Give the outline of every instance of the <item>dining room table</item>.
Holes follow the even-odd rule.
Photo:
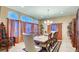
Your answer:
[[[35,42],[40,43],[37,45],[42,47],[42,49],[46,49],[46,45],[47,43],[45,42],[49,41],[48,36],[49,35],[42,35],[38,36],[35,36],[34,39]],[[58,50],[61,44],[58,44],[62,42],[61,40],[57,40],[57,41],[53,47],[52,48],[52,52],[56,47],[57,46],[58,46],[57,49]]]
[[[36,41],[40,43],[46,43],[48,40],[48,36],[42,35],[38,36],[36,36],[34,37],[34,41]]]

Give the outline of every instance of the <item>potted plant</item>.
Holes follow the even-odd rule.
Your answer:
[[[40,26],[40,32],[43,36],[43,30],[44,28],[42,24]]]

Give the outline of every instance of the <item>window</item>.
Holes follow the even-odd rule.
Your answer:
[[[21,20],[25,22],[26,22],[26,16],[21,16]]]
[[[15,12],[11,11],[8,12],[8,17],[9,19],[18,20],[18,16]]]
[[[56,24],[52,24],[51,29],[53,31],[57,31],[57,25]]]
[[[32,18],[25,16],[21,16],[21,20],[25,22],[29,22],[32,23],[33,22]]]
[[[35,24],[34,27],[34,32],[38,32],[38,25]]]
[[[18,29],[19,25],[18,22],[15,22],[15,30],[14,35],[17,37],[19,34],[19,30]]]
[[[31,33],[31,24],[28,24],[27,22],[26,27],[26,33],[29,34]]]

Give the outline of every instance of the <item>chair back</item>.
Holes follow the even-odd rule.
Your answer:
[[[58,38],[58,32],[55,32],[53,36],[53,41],[56,42],[57,42]]]
[[[24,35],[24,40],[25,46],[25,50],[29,52],[36,52],[35,45],[34,47],[35,44],[33,39],[33,35]]]
[[[55,32],[53,35],[53,38],[56,39],[57,39],[58,33],[59,32]]]
[[[46,43],[46,48],[47,52],[50,52],[50,45],[51,41],[49,39]]]
[[[52,39],[52,34],[51,32],[48,36],[48,39]]]

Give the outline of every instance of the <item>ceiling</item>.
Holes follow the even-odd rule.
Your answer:
[[[55,18],[65,16],[76,15],[77,10],[79,7],[77,6],[9,6],[7,7],[18,11],[24,13],[37,19],[41,19],[42,17],[42,19],[51,18]]]

